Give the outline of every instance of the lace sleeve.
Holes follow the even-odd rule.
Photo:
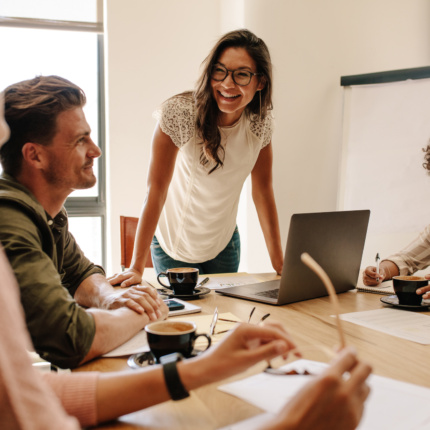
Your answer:
[[[259,138],[261,142],[261,149],[268,145],[272,141],[273,127],[274,120],[272,114],[269,112],[267,116],[262,120],[257,116],[251,120],[250,126],[251,132]]]
[[[169,99],[165,102],[154,112],[153,117],[159,121],[161,130],[169,136],[175,145],[179,148],[186,144],[194,134],[195,122],[195,117],[193,101],[190,97],[180,96],[176,96]]]

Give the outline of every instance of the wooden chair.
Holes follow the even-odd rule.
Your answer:
[[[120,229],[121,251],[121,267],[123,271],[126,268],[130,267],[133,251],[137,227],[139,218],[135,217],[124,216],[120,216]],[[152,260],[150,252],[145,265],[145,267],[151,268],[153,267]]]

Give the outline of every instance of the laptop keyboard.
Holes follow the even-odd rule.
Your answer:
[[[268,290],[256,293],[254,294],[256,295],[264,297],[272,298],[274,299],[278,298],[279,292],[279,288],[275,288],[277,289]]]

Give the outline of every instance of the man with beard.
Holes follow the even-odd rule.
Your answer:
[[[84,92],[71,82],[56,76],[41,76],[8,87],[5,91],[5,118],[10,128],[10,137],[1,149],[0,156],[3,172],[0,178],[0,239],[19,284],[27,325],[36,351],[45,359],[61,367],[75,367],[118,346],[133,336],[149,322],[166,318],[169,311],[152,287],[138,286],[118,292],[106,281],[104,270],[87,259],[68,230],[68,217],[63,205],[69,194],[78,189],[87,189],[96,184],[92,162],[102,154],[90,136],[91,130],[82,111],[86,101]]]

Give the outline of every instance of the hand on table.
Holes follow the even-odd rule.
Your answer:
[[[130,268],[125,271],[121,273],[118,273],[107,278],[108,282],[113,286],[118,285],[123,288],[142,283],[142,273],[141,273],[135,269]]]
[[[168,314],[168,307],[159,296],[155,288],[148,286],[136,285],[124,291],[115,292],[111,294],[105,299],[104,306],[107,309],[114,309],[122,307],[127,307],[140,314],[146,313],[151,321],[155,321],[159,319],[165,319]]]
[[[371,391],[365,381],[371,372],[371,366],[358,360],[355,353],[351,349],[347,348],[340,352],[337,358],[328,369],[304,386],[265,429],[270,430],[282,429],[299,430],[345,430],[354,429],[358,426],[364,410],[364,403]],[[349,372],[348,378],[343,377]]]

